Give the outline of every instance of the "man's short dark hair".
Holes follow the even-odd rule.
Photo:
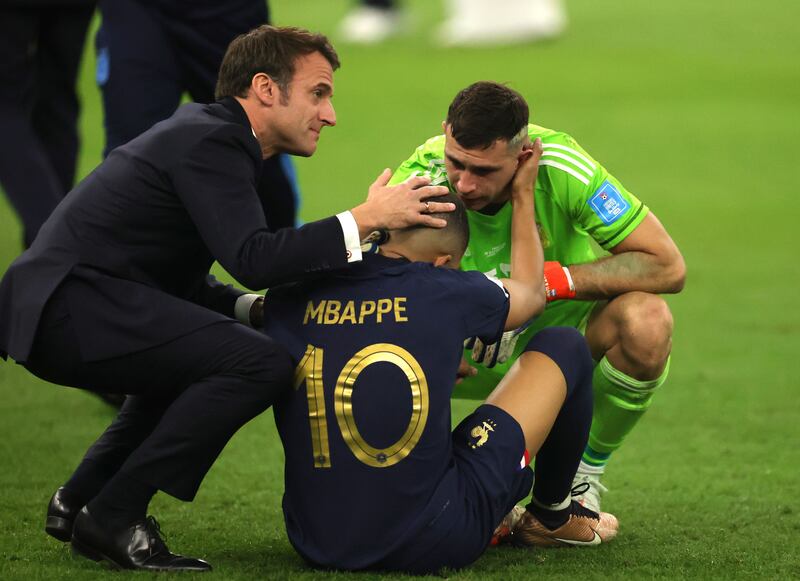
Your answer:
[[[231,96],[245,97],[254,76],[259,73],[266,73],[276,82],[284,94],[288,94],[288,88],[295,71],[296,58],[317,52],[327,59],[334,71],[341,65],[337,53],[329,41],[324,35],[293,27],[278,27],[263,25],[235,38],[228,47],[221,65],[215,92],[215,99]]]
[[[500,139],[511,142],[528,125],[529,109],[525,100],[519,93],[508,87],[495,82],[481,81],[469,86],[458,93],[449,107],[446,123],[450,126],[451,134],[459,145],[467,149],[485,149],[491,147],[496,140]]]
[[[423,202],[431,202],[454,203],[455,209],[451,212],[432,213],[431,216],[446,220],[447,224],[443,229],[439,230],[443,235],[450,237],[453,245],[453,252],[461,256],[467,248],[470,233],[466,207],[458,195],[453,193],[449,193],[444,195],[426,198]],[[428,228],[425,226],[419,226],[423,228]]]

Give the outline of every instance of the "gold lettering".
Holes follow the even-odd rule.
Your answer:
[[[323,324],[335,324],[339,318],[341,307],[340,301],[332,300],[328,300],[327,303],[323,319]]]
[[[344,309],[338,322],[338,324],[342,324],[348,322],[352,324],[356,324],[355,312],[355,308],[354,301],[350,300],[346,304]]]
[[[371,467],[384,468],[392,466],[409,456],[419,442],[427,423],[429,407],[429,389],[425,374],[418,362],[410,353],[397,345],[387,344],[372,344],[352,356],[341,371],[336,382],[333,396],[334,410],[340,430],[346,444],[358,460]],[[397,441],[385,448],[375,448],[366,441],[357,428],[353,407],[354,391],[358,386],[357,380],[362,371],[374,363],[388,363],[397,366],[408,380],[411,394],[411,413],[408,425],[404,433]],[[305,384],[314,468],[331,468],[332,462],[328,431],[327,413],[323,375],[324,349],[308,345],[306,351],[295,372],[294,381],[295,391]]]
[[[315,468],[331,468],[331,463],[323,379],[323,363],[324,349],[308,345],[303,358],[295,371],[294,388],[298,389],[304,382],[306,386],[313,458],[313,464]]]
[[[358,460],[371,467],[382,468],[393,466],[408,456],[419,442],[427,422],[429,407],[429,390],[426,377],[419,363],[409,352],[398,346],[390,344],[373,344],[356,353],[347,363],[339,375],[334,392],[334,411],[343,437],[347,445]],[[370,365],[375,363],[389,363],[399,368],[408,380],[412,401],[411,414],[408,425],[404,433],[396,442],[385,448],[376,448],[370,445],[359,432],[355,420],[353,401],[353,394],[358,385],[357,381],[359,374]]]
[[[382,322],[382,316],[392,310],[392,301],[389,299],[379,299],[377,306],[377,314],[376,316],[378,324]]]
[[[316,323],[320,325],[320,321],[325,305],[326,301],[324,300],[319,303],[318,307],[314,307],[312,300],[308,302],[303,322],[304,325],[308,324],[309,318],[314,318]]]
[[[396,297],[394,300],[394,314],[396,322],[407,322],[408,318],[402,315],[401,313],[405,313],[406,309],[404,305],[407,299],[406,297]]]
[[[362,303],[361,305],[358,323],[363,325],[365,317],[374,313],[376,308],[376,302],[367,300]]]

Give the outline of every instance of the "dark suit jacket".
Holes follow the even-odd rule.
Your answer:
[[[45,303],[67,276],[72,282],[64,288],[85,361],[104,359],[152,347],[216,322],[227,321],[241,292],[208,279],[209,269],[215,259],[241,284],[252,289],[261,289],[313,273],[347,266],[343,232],[335,216],[299,228],[268,232],[264,211],[254,188],[261,163],[261,150],[242,107],[232,98],[208,105],[190,104],[181,107],[174,115],[115,151],[64,199],[41,230],[33,245],[12,264],[0,284],[0,350],[22,363],[27,360]]]

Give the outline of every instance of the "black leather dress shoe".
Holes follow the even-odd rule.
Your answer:
[[[161,538],[159,525],[153,517],[149,517],[120,530],[109,530],[94,519],[85,506],[75,519],[72,538],[72,551],[95,561],[103,560],[120,569],[136,569],[154,571],[185,571],[202,572],[211,570],[211,566],[205,561],[171,553]]]
[[[60,487],[55,493],[48,504],[47,511],[45,530],[48,534],[61,541],[65,542],[69,542],[71,538],[74,520],[83,506],[83,502],[63,487]]]

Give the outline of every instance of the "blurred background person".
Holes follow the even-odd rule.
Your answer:
[[[563,0],[447,0],[448,16],[436,33],[435,40],[444,46],[480,46],[497,45],[548,40],[557,37],[565,30],[567,22]]]
[[[361,44],[376,44],[400,32],[402,28],[401,11],[397,4],[396,0],[361,0],[344,18],[340,24],[339,34],[344,41]]]
[[[95,6],[95,0],[4,0],[0,6],[0,183],[22,223],[24,248],[29,247],[42,224],[73,184],[79,145],[77,124],[80,107],[76,91],[76,81],[87,32]]]
[[[562,0],[446,0],[447,18],[434,34],[434,41],[445,46],[483,46],[540,41],[555,38],[564,32],[568,21]],[[405,18],[396,0],[363,0],[341,20],[339,35],[347,42],[363,44],[376,44],[400,33],[405,25]]]
[[[97,65],[97,80],[102,92],[106,141],[104,154],[138,136],[158,122],[171,116],[186,92],[196,102],[209,103],[214,101],[214,89],[220,65],[226,48],[235,37],[269,21],[269,7],[264,0],[100,0],[99,6],[103,21],[96,37]],[[271,231],[295,225],[299,201],[299,194],[292,163],[287,155],[279,155],[264,161],[257,189],[268,210],[268,226]]]

